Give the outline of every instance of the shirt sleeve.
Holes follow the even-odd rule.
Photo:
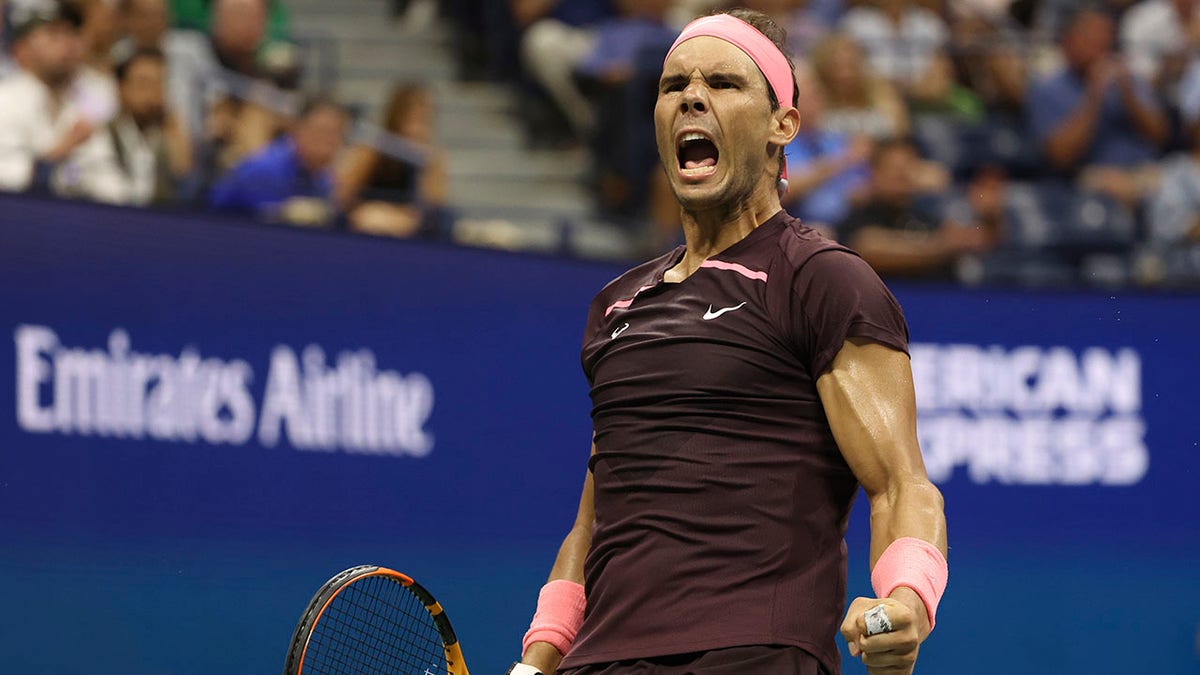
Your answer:
[[[790,333],[793,345],[815,380],[828,370],[847,338],[864,338],[907,353],[909,334],[906,322],[899,304],[872,268],[856,254],[839,248],[818,252],[796,270],[791,289]]]

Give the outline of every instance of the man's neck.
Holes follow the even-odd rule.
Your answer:
[[[686,245],[685,255],[677,265],[668,271],[667,281],[681,281],[691,276],[703,262],[740,241],[781,209],[778,193],[767,187],[765,182],[751,197],[738,203],[696,212],[683,211],[682,224]]]

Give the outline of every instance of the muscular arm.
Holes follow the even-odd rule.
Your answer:
[[[586,475],[575,522],[561,545],[550,573],[548,581],[563,579],[584,584],[584,563],[590,544],[594,522],[593,489],[593,479],[590,469]],[[549,674],[555,671],[563,657],[552,644],[544,642],[533,642],[522,656],[522,662],[535,666],[544,673]],[[590,453],[595,454],[594,443]]]
[[[927,477],[917,440],[915,397],[909,359],[904,353],[871,341],[852,339],[846,342],[828,371],[818,379],[817,386],[831,429],[844,457],[866,491],[870,506],[871,540],[871,567],[892,542],[903,537],[914,537],[934,544],[945,554],[948,549],[942,495]],[[900,587],[890,596],[911,608],[917,618],[918,633],[922,639],[930,632],[924,604],[912,589]]]

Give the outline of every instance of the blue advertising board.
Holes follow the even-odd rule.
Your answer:
[[[0,620],[3,673],[278,673],[295,620],[315,588],[339,569],[366,562],[389,565],[418,577],[443,599],[475,673],[500,672],[514,657],[557,546],[573,519],[590,440],[589,400],[577,353],[589,299],[620,270],[612,265],[266,226],[197,216],[0,196],[0,333],[8,341],[0,356],[0,589],[9,603]],[[1200,526],[1192,500],[1200,469],[1200,351],[1200,297],[1132,292],[1026,292],[895,285],[909,320],[926,464],[946,496],[951,543],[951,583],[919,673],[1198,672]],[[866,500],[859,500],[850,534],[852,594],[868,594]],[[847,658],[845,673],[866,672]]]

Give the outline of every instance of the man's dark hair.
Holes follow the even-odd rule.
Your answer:
[[[151,47],[143,47],[136,50],[128,56],[117,63],[114,68],[114,74],[117,81],[123,84],[134,62],[144,59],[156,61],[160,64],[165,64],[165,58],[163,53],[160,49]]]
[[[779,50],[784,56],[792,72],[793,92],[791,106],[795,107],[798,103],[798,89],[796,85],[794,73],[795,66],[793,56],[786,46],[787,32],[781,27],[768,15],[762,12],[745,8],[735,8],[722,12],[716,12],[727,14],[748,24],[768,38]],[[763,74],[766,83],[772,111],[779,109],[780,105],[777,95],[770,83]]]

